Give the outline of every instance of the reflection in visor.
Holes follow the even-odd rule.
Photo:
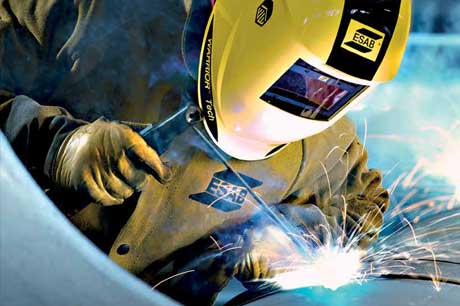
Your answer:
[[[279,108],[292,114],[306,118],[320,120],[328,120],[342,109],[368,86],[359,85],[340,80],[330,76],[307,64],[303,60],[299,59],[296,63],[275,82],[267,92],[262,95],[261,99]]]

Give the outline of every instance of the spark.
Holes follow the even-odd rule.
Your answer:
[[[190,270],[186,271],[183,272],[179,273],[178,273],[167,278],[161,281],[151,288],[154,289],[155,289],[163,283],[176,277],[186,274],[191,273],[196,271],[194,270]]]
[[[432,279],[434,290],[439,291],[443,282],[441,268],[438,264],[439,259],[448,260],[453,256],[460,255],[460,223],[459,212],[455,210],[456,197],[449,194],[440,194],[438,189],[435,196],[430,197],[430,190],[425,188],[422,193],[419,186],[432,175],[427,169],[428,165],[427,161],[419,160],[411,171],[401,174],[391,185],[391,194],[397,191],[406,195],[397,203],[381,231],[392,229],[365,251],[358,248],[357,243],[362,237],[357,226],[350,232],[345,233],[345,226],[341,227],[342,232],[337,239],[330,232],[328,241],[322,241],[311,231],[304,235],[304,239],[315,242],[309,258],[296,258],[290,257],[277,262],[272,268],[280,272],[272,279],[266,280],[286,290],[303,287],[320,286],[334,290],[345,285],[353,283],[360,284],[369,280],[395,275],[414,277],[426,275]],[[420,262],[432,265],[434,272],[428,274],[420,269]],[[343,214],[347,214],[345,205],[342,209]],[[322,163],[323,171],[326,167]]]
[[[229,196],[236,196],[238,195],[237,192],[233,191],[228,192],[230,193],[224,193],[222,196],[218,197],[207,206],[207,208],[211,208],[212,207],[221,200],[222,200]],[[206,193],[212,196],[215,196],[207,192]],[[234,203],[240,206],[243,206],[240,204]]]
[[[420,171],[423,170],[424,166],[427,163],[422,159],[417,162],[417,163],[403,181],[403,186],[404,188],[408,188],[416,186],[425,176],[424,172],[420,174]]]
[[[221,250],[220,254],[224,254],[225,253],[233,250],[242,249],[242,246],[235,246],[237,247],[233,247],[223,250]]]
[[[211,235],[210,238],[217,247],[219,251],[221,251],[232,245],[233,245],[233,243],[229,243],[223,246],[220,246],[220,245],[216,239]]]
[[[323,162],[319,161],[320,164],[323,169],[327,180],[329,192],[330,198],[332,198],[332,193],[330,180],[329,178],[328,171],[326,167]]]
[[[364,120],[364,138],[363,142],[361,155],[365,154],[364,153],[364,152],[366,145],[368,133],[368,123],[366,117]]]
[[[417,237],[414,229],[412,225],[409,220],[406,219],[408,218],[403,218],[404,222],[406,222],[410,229],[412,233],[413,237],[413,238],[415,245],[418,245]]]
[[[343,244],[345,240],[346,232],[346,223],[347,217],[346,219],[347,213],[347,202],[344,196],[342,194],[342,199],[344,202],[344,208],[342,211],[342,220],[344,220],[342,228],[342,232],[340,241],[340,245],[344,245]]]
[[[440,283],[439,278],[440,280],[440,274],[439,265],[438,267],[436,256],[432,248],[431,247],[426,249],[432,254],[434,266],[435,274],[431,276],[433,283],[433,285],[435,289],[437,292],[441,291]]]
[[[294,231],[290,232],[285,228],[272,228],[268,231],[258,233],[265,241],[258,254],[267,257],[269,265],[275,276],[264,281],[287,290],[303,287],[320,286],[334,290],[349,284],[361,284],[369,280],[393,276],[410,277],[423,277],[432,279],[434,290],[439,291],[443,280],[442,265],[438,264],[439,260],[448,260],[460,256],[460,211],[460,206],[456,205],[460,199],[460,164],[456,161],[460,153],[460,137],[455,138],[451,131],[430,128],[439,134],[444,141],[432,157],[419,158],[411,170],[403,172],[390,186],[390,194],[394,197],[402,194],[386,217],[385,226],[379,230],[384,234],[366,250],[359,248],[359,243],[366,235],[360,232],[362,227],[357,225],[350,229],[343,221],[337,229],[332,230],[329,224],[318,224],[311,229],[304,229],[299,233]],[[449,188],[440,189],[438,185],[434,193],[427,187],[421,188],[426,181],[434,176],[444,177],[456,186],[455,194]],[[297,240],[304,240],[306,247],[306,254],[300,254],[292,244],[291,236],[295,236]],[[221,253],[243,248],[229,245],[221,247],[217,240],[210,236]],[[330,199],[333,194],[326,165],[319,161],[326,178]],[[347,221],[347,200],[342,196],[344,204],[341,208],[342,219]],[[336,145],[326,156],[326,160],[336,151],[345,151]],[[373,138],[372,134],[367,137],[367,120],[365,126],[365,141]],[[427,264],[433,266],[434,273],[426,273]],[[376,216],[368,215],[359,220],[363,222]],[[345,173],[348,173],[348,156],[347,156]],[[387,174],[399,167],[398,162]]]
[[[342,148],[339,146],[334,146],[329,152],[326,156],[325,160],[329,159],[332,154],[333,153],[338,150],[341,152],[346,159],[344,175],[344,180],[346,179],[348,175],[349,165],[349,153],[346,149]],[[320,162],[324,170],[326,169],[323,163]],[[340,160],[340,163],[343,164],[343,156]]]

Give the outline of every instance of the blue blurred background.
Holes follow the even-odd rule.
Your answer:
[[[369,154],[369,167],[381,169],[384,175],[384,185],[391,190],[392,207],[386,219],[407,217],[416,223],[423,215],[460,208],[460,0],[413,0],[413,21],[411,38],[399,74],[393,82],[383,85],[373,93],[356,109],[350,115],[357,125],[359,136],[366,144]]]

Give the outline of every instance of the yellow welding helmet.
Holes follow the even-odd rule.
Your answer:
[[[208,21],[202,44],[198,74],[198,93],[199,105],[203,112],[206,130],[219,148],[232,157],[243,160],[260,160],[275,154],[287,144],[321,132],[333,124],[378,84],[389,81],[395,76],[400,65],[408,38],[411,16],[411,0],[217,0]]]

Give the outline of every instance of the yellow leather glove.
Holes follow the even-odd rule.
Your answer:
[[[127,126],[116,122],[109,122],[104,119],[99,119],[94,122],[78,128],[66,138],[58,151],[54,161],[51,173],[51,179],[58,187],[77,192],[93,202],[108,206],[121,204],[137,190],[142,189],[149,175],[153,175],[161,182],[169,180],[171,176],[171,171],[160,159],[158,155],[140,136]]]
[[[311,205],[302,205],[280,204],[274,208],[279,217],[292,226],[292,233],[285,234],[279,227],[271,224],[264,215],[259,216],[259,220],[253,222],[252,226],[245,231],[244,238],[244,255],[238,264],[236,278],[243,282],[244,286],[251,290],[267,285],[264,281],[271,278],[280,273],[291,271],[295,267],[297,262],[302,262],[302,256],[291,239],[291,235],[304,235],[301,239],[305,241],[307,247],[315,248],[319,246],[326,240],[329,229],[326,217],[317,206]],[[298,233],[295,228],[299,229]]]
[[[341,235],[346,237],[344,243],[351,243],[356,244],[363,249],[365,249],[378,238],[379,232],[383,224],[384,218],[383,213],[377,204],[370,200],[362,196],[352,195],[354,196],[342,197],[338,197],[334,198],[331,205],[322,209],[328,220],[328,221],[335,230],[336,235]]]

